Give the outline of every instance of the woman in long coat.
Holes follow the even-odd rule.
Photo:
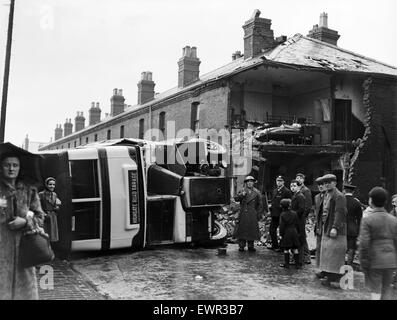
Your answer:
[[[0,184],[0,288],[0,300],[25,300],[38,299],[38,291],[35,267],[23,268],[19,265],[19,245],[22,234],[26,231],[36,229],[42,226],[44,213],[42,211],[37,191],[35,187],[25,181],[18,180],[20,165],[20,161],[17,155],[6,155],[1,157],[1,164],[0,171],[1,175]]]
[[[239,250],[243,252],[247,241],[248,243],[248,251],[255,251],[254,246],[254,241],[260,239],[260,234],[258,221],[261,219],[263,207],[262,198],[259,190],[253,187],[255,180],[252,176],[249,176],[244,179],[245,185],[244,190],[238,193],[234,200],[240,203],[240,212],[237,219],[238,223],[236,229],[235,236],[239,241]]]
[[[46,215],[45,220],[45,231],[49,236],[51,242],[57,242],[59,239],[58,231],[57,212],[61,204],[61,202],[54,191],[55,190],[56,180],[50,177],[45,180],[45,190],[39,192],[39,196],[41,203],[42,208]]]

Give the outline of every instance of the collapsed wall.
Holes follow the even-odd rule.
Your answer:
[[[370,76],[363,81],[363,103],[366,110],[366,115],[364,123],[365,127],[365,132],[355,151],[350,163],[349,182],[357,186],[357,195],[361,201],[367,202],[367,196],[370,189],[375,186],[381,186],[385,188],[392,194],[397,193],[396,187],[397,167],[396,163],[397,147],[397,83],[395,80],[375,78]]]

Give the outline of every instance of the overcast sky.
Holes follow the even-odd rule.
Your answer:
[[[83,111],[88,123],[88,110],[92,101],[99,102],[103,113],[110,112],[110,98],[114,88],[122,89],[127,104],[135,105],[137,100],[137,85],[142,71],[152,71],[157,93],[177,86],[177,62],[182,54],[182,48],[187,45],[196,46],[201,63],[199,73],[204,74],[231,61],[231,54],[237,50],[243,51],[243,23],[251,17],[254,9],[260,9],[262,17],[271,19],[275,36],[286,35],[290,37],[297,33],[305,35],[319,20],[320,12],[328,12],[328,27],[337,31],[341,35],[338,46],[392,65],[397,66],[397,1],[393,0],[281,0],[275,1],[251,0],[84,0],[16,0],[14,28],[5,140],[21,145],[26,135],[33,141],[49,142],[58,123],[63,125],[66,118],[71,118],[73,123],[77,111]],[[0,0],[0,50],[1,64],[0,82],[2,85],[9,5],[9,0]]]

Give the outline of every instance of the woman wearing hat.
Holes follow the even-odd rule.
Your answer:
[[[37,280],[35,267],[31,267],[23,268],[19,262],[19,246],[21,238],[24,232],[36,231],[42,231],[43,214],[36,187],[22,173],[26,168],[21,161],[21,157],[19,153],[14,153],[2,154],[0,158],[0,269],[0,300],[38,300],[38,293]]]
[[[41,204],[43,210],[46,214],[45,225],[45,230],[50,237],[50,242],[56,242],[59,240],[58,231],[57,212],[61,204],[61,202],[54,191],[55,190],[56,182],[55,178],[49,177],[45,180],[45,189],[39,193]]]
[[[234,236],[239,240],[239,251],[244,251],[247,241],[248,243],[248,251],[253,252],[255,251],[254,245],[254,241],[260,239],[259,225],[258,222],[261,218],[263,206],[261,194],[254,186],[255,180],[252,176],[247,176],[244,181],[245,185],[243,190],[239,192],[235,198],[236,202],[240,202],[240,212],[236,222],[238,222]]]

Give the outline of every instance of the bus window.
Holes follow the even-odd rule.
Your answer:
[[[98,178],[97,160],[75,160],[71,162],[72,189],[72,199],[90,198],[94,198],[99,197]]]
[[[73,208],[72,219],[72,224],[73,240],[98,239],[100,238],[100,212],[101,200],[99,188],[98,171],[98,163],[96,159],[91,160],[74,160],[70,161],[70,167],[72,187],[72,204]]]

